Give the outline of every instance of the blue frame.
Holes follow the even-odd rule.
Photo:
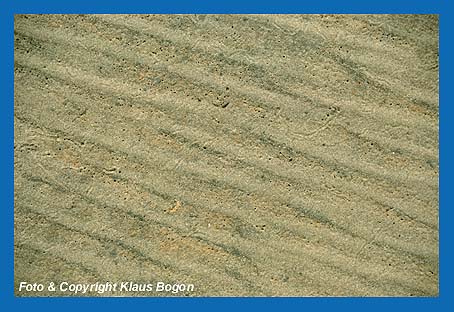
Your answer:
[[[450,224],[454,214],[452,208],[454,201],[450,194],[450,178],[454,173],[454,164],[450,160],[454,150],[449,141],[453,133],[454,125],[450,123],[450,117],[454,115],[454,106],[450,105],[454,99],[452,74],[454,70],[452,34],[449,30],[454,30],[454,13],[449,4],[449,0],[368,0],[346,0],[342,1],[324,0],[298,3],[290,0],[268,1],[249,1],[245,0],[223,1],[206,0],[198,1],[169,0],[158,3],[132,0],[116,3],[111,0],[89,1],[21,0],[5,0],[0,3],[0,30],[1,42],[0,91],[2,112],[0,116],[1,154],[1,186],[0,191],[2,203],[0,222],[1,261],[0,266],[0,304],[7,310],[95,309],[104,308],[115,310],[135,308],[212,310],[217,309],[249,309],[253,308],[278,309],[285,308],[308,309],[315,308],[323,310],[341,309],[350,310],[390,310],[413,309],[425,311],[430,310],[453,310],[453,255],[452,246],[453,228]],[[13,205],[14,195],[14,152],[13,102],[14,88],[14,42],[13,38],[14,22],[14,15],[20,13],[407,13],[420,14],[427,13],[440,15],[440,169],[440,294],[438,298],[190,298],[16,298],[13,291],[14,219]]]

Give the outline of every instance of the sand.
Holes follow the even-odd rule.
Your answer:
[[[439,296],[438,201],[439,158],[438,153],[438,17],[434,15],[19,15],[15,16],[15,295],[25,296]],[[156,283],[194,285],[193,291],[148,291],[144,289],[79,293],[47,290],[50,281],[57,285],[130,282],[135,285]],[[45,284],[44,291],[19,291],[20,282]]]

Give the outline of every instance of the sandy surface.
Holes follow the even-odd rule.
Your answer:
[[[137,283],[192,283],[195,291],[176,294],[194,296],[438,296],[438,16],[320,16],[310,15],[138,16],[45,16],[22,15],[15,18],[15,268],[16,295],[70,295],[59,292],[26,293],[17,291],[20,281],[86,283],[131,281]],[[115,292],[100,295],[175,295],[170,293],[139,293]]]

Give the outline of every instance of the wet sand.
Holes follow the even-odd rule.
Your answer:
[[[137,283],[191,283],[196,287],[193,292],[170,293],[120,292],[89,295],[218,296],[438,296],[438,175],[438,17],[432,15],[16,15],[15,24],[15,277],[17,296],[70,294],[58,292],[25,293],[17,291],[20,281],[86,283],[131,281]]]

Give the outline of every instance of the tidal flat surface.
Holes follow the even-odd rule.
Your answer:
[[[186,296],[439,296],[438,189],[439,166],[438,145],[438,15],[15,15],[15,143],[15,279],[17,296],[41,295],[59,296],[68,294],[57,292],[26,293],[17,291],[20,281],[81,283],[116,282],[153,283],[157,282],[194,284],[194,291],[181,293],[118,292],[89,295]]]

